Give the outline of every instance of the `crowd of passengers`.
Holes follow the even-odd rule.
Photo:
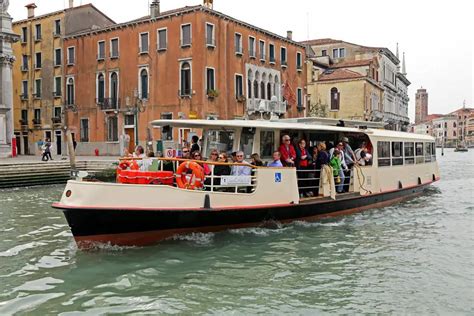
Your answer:
[[[191,146],[182,147],[182,154],[180,158],[200,161],[206,176],[214,175],[213,185],[220,185],[220,176],[232,175],[237,176],[252,176],[252,167],[244,165],[275,167],[295,167],[297,171],[298,184],[300,197],[308,197],[317,196],[318,192],[321,170],[326,164],[332,167],[337,193],[348,192],[352,168],[356,164],[363,166],[371,164],[372,160],[371,148],[363,141],[355,151],[351,148],[348,137],[344,137],[335,145],[331,142],[321,142],[312,148],[308,146],[306,140],[302,138],[293,143],[289,135],[284,135],[279,149],[273,152],[271,161],[265,164],[257,153],[252,153],[250,162],[244,160],[245,156],[243,151],[233,152],[229,157],[226,151],[219,152],[216,148],[211,150],[207,160],[202,155],[197,136],[193,137]],[[139,145],[133,154],[125,153],[128,157],[142,158],[138,163],[141,171],[152,171],[155,154],[151,151],[146,154],[144,148]],[[163,170],[175,171],[173,163],[164,161]],[[216,163],[235,163],[240,165],[214,164],[206,164],[205,161]],[[206,178],[205,185],[211,185],[211,178]],[[162,153],[158,152],[156,157],[163,157]]]

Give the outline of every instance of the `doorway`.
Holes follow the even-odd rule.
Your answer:
[[[17,133],[15,133],[16,142],[17,150],[17,154],[20,155],[22,154],[21,149],[22,148],[21,141],[21,135]]]
[[[135,131],[134,127],[130,127],[132,128],[124,128],[126,136],[127,135],[128,135],[129,141],[128,145],[128,149],[129,153],[133,153],[135,149]],[[127,148],[125,143],[123,147]]]
[[[23,154],[25,155],[29,155],[29,148],[28,144],[29,140],[28,141],[28,136],[24,134],[23,137]]]
[[[56,130],[55,133],[55,139],[57,151],[57,155],[61,155],[62,153],[62,134],[61,130]]]

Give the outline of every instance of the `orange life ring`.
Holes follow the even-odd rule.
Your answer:
[[[133,170],[137,170],[140,168],[135,160],[126,160],[121,162],[120,161],[119,168],[122,170],[126,170],[128,169]]]
[[[178,168],[176,174],[176,181],[179,188],[189,189],[193,190],[197,188],[202,188],[204,183],[204,178],[205,178],[204,174],[203,169],[199,164],[193,161],[186,161],[181,163]],[[188,179],[188,173],[189,169],[192,173]]]

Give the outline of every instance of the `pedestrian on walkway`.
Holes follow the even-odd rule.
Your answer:
[[[51,153],[51,143],[49,138],[46,138],[42,148],[43,149],[42,160],[43,161],[53,160]]]

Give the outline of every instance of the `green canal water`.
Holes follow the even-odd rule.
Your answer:
[[[397,205],[312,223],[299,222],[283,227],[242,229],[213,234],[198,234],[176,238],[153,247],[139,248],[104,247],[92,252],[82,252],[77,249],[61,212],[49,206],[60,197],[63,186],[33,187],[0,191],[0,315],[19,314],[31,315],[190,314],[306,314],[474,314],[474,224],[473,219],[474,149],[467,153],[456,153],[448,149],[444,157],[437,155],[443,179],[428,189],[423,195]]]

